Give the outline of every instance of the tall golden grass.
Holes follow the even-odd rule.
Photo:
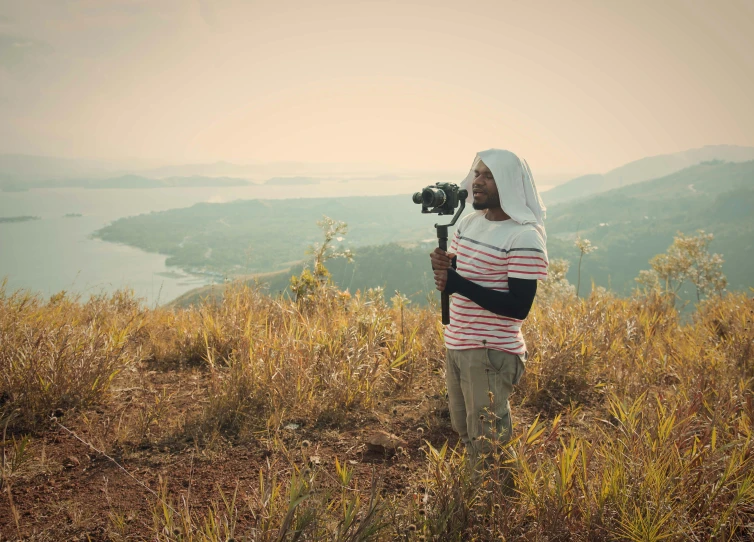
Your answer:
[[[289,463],[274,462],[259,470],[259,483],[244,502],[218,490],[217,503],[202,513],[179,505],[164,486],[155,502],[154,538],[160,540],[222,540],[245,537],[255,540],[672,540],[746,540],[754,536],[754,470],[752,466],[752,418],[754,414],[754,301],[743,292],[710,298],[686,322],[663,296],[620,298],[598,289],[586,300],[561,295],[535,307],[524,327],[530,354],[524,378],[512,398],[516,435],[509,448],[499,448],[500,461],[512,467],[516,490],[512,493],[491,474],[484,484],[474,484],[459,447],[425,445],[422,467],[407,474],[408,490],[399,494],[383,491],[379,478],[359,481],[341,458],[325,458],[322,467],[292,460],[296,450],[285,450]],[[125,291],[84,302],[63,294],[46,301],[27,293],[0,291],[0,416],[9,431],[45,432],[50,415],[108,401],[111,383],[149,363],[185,370],[200,367],[211,376],[203,407],[192,428],[202,434],[268,432],[271,446],[285,447],[275,436],[285,420],[304,420],[313,427],[337,427],[400,392],[411,397],[415,382],[443,391],[441,327],[435,309],[411,309],[399,300],[390,306],[379,290],[351,296],[327,288],[301,302],[272,298],[256,288],[237,286],[220,302],[187,309],[144,308]],[[237,532],[236,518],[251,517],[252,532]]]
[[[38,296],[21,290],[11,294],[6,294],[5,281],[0,286],[0,390],[3,419],[13,418],[14,425],[32,428],[43,422],[56,410],[82,407],[102,400],[106,395],[113,378],[139,356],[135,341],[141,330],[144,311],[128,292],[119,292],[111,296],[94,296],[84,303],[62,291],[45,302]]]

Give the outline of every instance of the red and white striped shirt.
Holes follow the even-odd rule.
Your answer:
[[[460,221],[448,251],[457,255],[456,265],[459,275],[486,288],[508,292],[508,277],[544,280],[547,276],[548,259],[544,240],[532,224],[521,225],[511,219],[503,221],[489,221],[481,211],[466,216]],[[521,331],[522,320],[497,315],[483,308],[461,294],[452,294],[450,301],[450,322],[445,329],[445,344],[448,349],[489,348],[522,355],[527,348]]]

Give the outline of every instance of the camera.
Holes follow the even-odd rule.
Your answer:
[[[425,187],[422,191],[413,194],[412,198],[414,203],[422,205],[422,213],[436,213],[440,215],[454,215],[449,224],[435,224],[440,249],[447,251],[448,228],[454,225],[464,210],[468,193],[467,189],[459,189],[458,185],[451,183],[438,183],[434,185]],[[449,294],[443,290],[441,298],[442,324],[449,325]],[[460,209],[455,210],[460,204]]]
[[[416,192],[412,198],[414,203],[422,205],[422,213],[437,213],[440,215],[448,215],[453,214],[460,201],[465,201],[468,196],[468,191],[464,189],[459,189],[458,185],[451,183],[438,183],[426,187],[420,192]]]

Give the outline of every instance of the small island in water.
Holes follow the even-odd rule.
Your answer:
[[[42,218],[38,216],[12,216],[10,217],[0,217],[0,223],[7,223],[22,222],[34,220],[39,220]]]
[[[66,218],[72,218],[80,217],[84,216],[80,213],[68,213],[63,216]]]

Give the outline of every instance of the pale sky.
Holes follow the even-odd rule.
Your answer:
[[[224,160],[240,163],[282,161],[370,163],[394,169],[466,169],[477,151],[492,147],[509,148],[525,158],[539,175],[603,172],[639,158],[713,144],[754,145],[754,1],[588,0],[564,1],[401,1],[65,0],[0,0],[0,153],[24,153],[76,158],[136,158],[178,163]]]

